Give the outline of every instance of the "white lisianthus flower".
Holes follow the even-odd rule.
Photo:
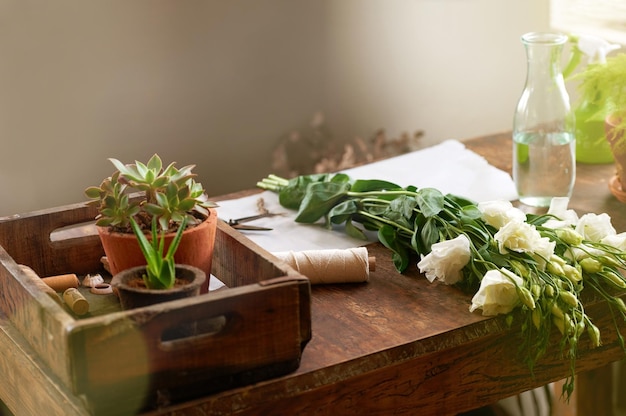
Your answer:
[[[422,258],[417,265],[421,272],[425,273],[428,280],[432,282],[437,279],[448,285],[454,284],[461,280],[462,277],[461,270],[466,266],[470,259],[470,241],[463,233],[456,238],[433,244],[431,248],[431,252]]]
[[[520,287],[523,283],[522,278],[505,269],[498,270],[490,270],[483,276],[479,289],[472,299],[472,304],[470,307],[470,313],[478,309],[482,309],[482,316],[494,316],[500,314],[505,314],[511,311],[521,303],[516,288],[516,284]]]
[[[505,254],[509,251],[524,252],[529,252],[544,251],[543,247],[546,243],[542,241],[542,237],[533,225],[523,222],[509,222],[502,227],[493,237],[498,243],[499,250],[501,254]]]
[[[610,217],[608,214],[604,213],[598,215],[593,213],[588,213],[581,217],[576,225],[576,231],[582,235],[586,239],[594,242],[598,242],[604,238],[616,234],[616,229],[612,226]]]
[[[526,214],[521,210],[513,206],[510,201],[498,200],[494,201],[481,202],[477,205],[482,214],[482,219],[488,224],[498,229],[508,223],[513,221],[520,222],[524,222],[526,219]]]
[[[552,218],[548,220],[542,225],[547,228],[556,229],[568,227],[577,225],[578,220],[578,215],[573,209],[567,209],[569,202],[569,198],[565,197],[556,197],[551,200],[550,208],[547,213],[554,216],[559,219]]]
[[[585,244],[582,244],[577,247],[571,247],[566,251],[565,256],[570,259],[575,259],[576,261],[580,261],[585,258],[590,257],[598,257],[603,255],[605,251],[592,247]]]
[[[626,231],[618,234],[612,235],[608,235],[601,239],[600,242],[617,248],[622,251],[626,251]]]
[[[534,226],[525,222],[520,223],[514,222],[510,222],[504,226],[494,235],[494,239],[497,241],[500,254],[505,254],[509,251],[524,252],[531,253],[538,263],[540,270],[544,268],[547,260],[554,254],[554,250],[556,243],[541,235]]]
[[[551,258],[554,253],[554,250],[556,246],[556,242],[550,240],[546,237],[542,237],[534,242],[533,246],[534,246],[531,254],[538,263],[539,269],[543,270],[547,261]]]

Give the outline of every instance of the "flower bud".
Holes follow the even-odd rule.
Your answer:
[[[582,280],[582,276],[580,272],[576,267],[567,264],[563,266],[564,276],[573,283],[577,283],[581,281]]]
[[[580,337],[585,329],[586,326],[584,320],[579,320],[576,324],[576,336],[579,337]]]
[[[562,266],[564,266],[566,263],[565,259],[564,259],[558,255],[554,254],[553,253],[550,257],[549,261],[553,263],[556,263]]]
[[[599,274],[603,277],[610,283],[617,287],[618,288],[622,289],[626,288],[626,282],[621,274],[620,274],[609,269],[605,269]]]
[[[597,273],[601,271],[602,269],[602,264],[597,260],[593,258],[589,257],[582,259],[579,263],[581,266],[584,272],[589,273]]]
[[[559,292],[559,297],[563,302],[572,307],[576,307],[578,304],[578,299],[575,295],[568,291],[563,290]]]
[[[554,302],[551,306],[551,312],[554,317],[562,320],[564,316],[564,314],[561,308]]]
[[[623,265],[616,259],[612,256],[608,255],[604,255],[599,257],[599,260],[602,264],[615,267],[623,267]]]
[[[540,298],[542,290],[541,291],[541,286],[538,284],[532,284],[531,287],[531,292],[533,296],[534,299],[536,300]]]
[[[524,278],[528,278],[529,274],[529,270],[528,269],[524,264],[523,262],[513,259],[510,262],[511,267],[515,270],[516,274]]]
[[[546,267],[548,272],[555,275],[559,276],[563,276],[564,272],[562,267],[559,263],[551,261],[547,263]]]
[[[570,315],[566,313],[563,318],[564,324],[564,329],[568,335],[575,333],[574,328],[574,324],[572,320]]]
[[[592,348],[598,347],[603,344],[601,342],[600,332],[598,328],[593,323],[589,322],[587,326],[587,332],[592,344]]]
[[[530,309],[533,310],[535,309],[535,302],[530,291],[526,288],[522,286],[519,286],[517,292],[520,299],[522,303]]]
[[[616,307],[623,313],[626,313],[626,305],[622,299],[617,297],[614,297],[613,299]]]
[[[564,317],[554,316],[552,321],[562,335],[566,334],[565,333],[565,328]]]
[[[569,289],[570,284],[562,280],[559,280],[554,282],[558,289],[567,290]]]
[[[583,240],[583,236],[581,234],[570,228],[560,228],[555,231],[558,238],[559,238],[567,244],[571,246],[577,246],[581,244]]]
[[[532,312],[531,318],[534,325],[537,329],[540,329],[542,325],[542,316],[541,309],[537,306]]]

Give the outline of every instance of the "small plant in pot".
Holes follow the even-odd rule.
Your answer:
[[[195,267],[187,265],[177,265],[174,260],[174,255],[181,241],[187,219],[183,218],[180,226],[166,251],[165,244],[165,232],[157,233],[157,219],[153,216],[150,241],[145,235],[143,231],[135,220],[131,217],[130,222],[146,262],[146,266],[139,266],[124,270],[114,275],[111,283],[120,300],[122,308],[126,310],[151,305],[157,303],[198,295],[202,286],[206,280],[206,274],[201,270]]]
[[[199,268],[210,276],[217,221],[216,204],[209,201],[205,191],[201,184],[195,181],[194,165],[189,165],[178,169],[173,162],[164,168],[161,158],[156,154],[146,163],[137,161],[133,164],[125,164],[116,159],[109,159],[117,170],[111,176],[104,179],[100,185],[87,188],[84,193],[98,209],[99,213],[96,219],[96,224],[106,257],[110,273],[114,275],[126,269],[147,264],[132,228],[131,219],[135,221],[141,230],[149,231],[155,222],[162,234],[167,248],[175,237],[176,232],[185,219],[184,232],[175,256],[177,264],[188,264]],[[201,291],[208,292],[208,279]]]
[[[598,111],[590,116],[590,120],[601,120],[605,122],[606,138],[609,143],[616,164],[616,174],[610,183],[611,190],[622,202],[626,201],[621,199],[622,194],[626,194],[626,135],[624,131],[626,127],[626,54],[619,54],[607,58],[605,63],[589,65],[574,77],[580,80],[579,88],[581,100],[585,100],[598,108]]]

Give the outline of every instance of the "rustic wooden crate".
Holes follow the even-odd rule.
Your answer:
[[[78,318],[41,291],[18,265],[27,265],[41,277],[69,273],[80,275],[101,271],[102,246],[96,233],[83,232],[90,227],[75,225],[88,223],[96,216],[95,209],[84,203],[0,218],[0,308],[62,383],[84,398],[92,413],[135,412],[142,409],[176,402],[291,372],[298,367],[303,349],[311,337],[310,285],[307,279],[224,223],[219,221],[212,272],[229,287],[196,297],[129,311],[117,310],[103,315]],[[163,336],[173,328],[189,327],[192,324],[197,330],[194,336],[173,339]]]

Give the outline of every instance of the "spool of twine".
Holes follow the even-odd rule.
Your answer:
[[[40,279],[56,292],[63,292],[69,288],[78,288],[80,284],[78,277],[74,274],[65,274],[61,275],[46,277]]]
[[[375,269],[375,258],[368,255],[367,247],[359,247],[357,248],[301,251],[297,252],[293,251],[280,252],[272,253],[277,257],[287,263],[293,268],[308,278],[312,284],[349,283],[368,281],[370,272]]]

